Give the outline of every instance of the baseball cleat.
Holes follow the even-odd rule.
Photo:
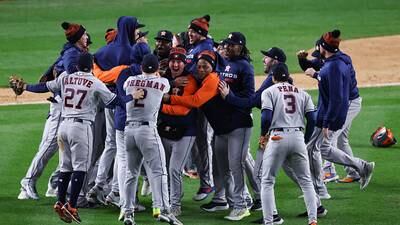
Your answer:
[[[100,203],[104,205],[105,205],[105,200],[104,196],[103,189],[96,185],[91,189],[90,189],[88,193],[87,194],[87,201],[93,204]]]
[[[61,202],[57,201],[53,207],[54,210],[58,215],[61,220],[67,223],[71,223],[72,221],[72,219],[70,217],[66,216],[63,210],[62,211],[63,204]]]
[[[21,188],[20,194],[19,194],[17,198],[20,200],[25,200],[30,199],[25,190],[26,189]]]
[[[118,192],[113,192],[113,191],[111,192],[106,196],[105,201],[106,205],[113,205],[119,208],[120,206],[120,197]]]
[[[375,166],[375,162],[369,162],[371,163],[367,163],[365,166],[364,172],[360,179],[360,189],[363,190],[367,187],[372,177],[373,171]]]
[[[158,217],[157,220],[161,222],[165,222],[170,224],[171,225],[183,225],[183,223],[176,218],[173,214],[165,210],[161,212]]]
[[[142,212],[146,210],[146,207],[138,203],[134,205],[134,211],[137,212]]]
[[[357,182],[361,179],[359,178],[346,177],[337,181],[340,183],[350,183]]]
[[[282,219],[279,215],[280,214],[277,214],[273,215],[273,224],[277,224],[279,225],[284,223],[283,217]],[[257,219],[258,220],[251,221],[251,223],[260,224],[264,224],[264,220],[262,216],[261,218]]]
[[[229,215],[224,217],[225,219],[233,221],[237,221],[242,220],[242,219],[251,215],[249,210],[246,208],[242,209],[233,209],[230,213]]]
[[[317,221],[311,221],[313,222],[309,223],[309,225],[317,225]]]
[[[133,218],[133,213],[125,213],[123,221],[124,223],[124,225],[135,225],[134,216]]]
[[[332,182],[336,182],[339,178],[339,176],[335,173],[330,173],[328,172],[324,174],[323,182],[326,183]]]
[[[36,190],[36,189],[35,185],[34,185],[26,184],[28,185],[23,185],[21,189],[21,193],[22,192],[22,188],[25,192],[27,197],[30,199],[38,200],[39,198],[39,196]]]
[[[71,207],[69,203],[66,203],[62,208],[63,213],[68,217],[72,219],[74,221],[79,224],[81,223],[81,219],[78,213],[78,209],[76,208]]]
[[[195,201],[201,201],[205,199],[213,192],[214,192],[214,189],[210,187],[205,187],[207,188],[199,188],[198,192],[194,195],[192,199]]]
[[[322,205],[318,207],[317,210],[317,217],[320,218],[326,216],[328,212],[327,208],[326,210]],[[306,212],[299,214],[298,217],[307,217],[308,215],[307,210]]]
[[[201,205],[201,209],[205,210],[203,211],[212,212],[219,211],[228,209],[229,207],[228,203],[224,202],[225,203],[219,203],[211,201],[210,203],[205,204]]]
[[[181,207],[179,206],[172,206],[171,209],[171,213],[176,217],[180,216],[182,214]]]
[[[251,207],[251,211],[260,211],[262,210],[262,206],[261,201],[260,199],[256,199],[253,203],[253,206]]]
[[[57,188],[53,188],[50,186],[49,186],[45,194],[46,197],[57,197],[57,192],[58,194]]]
[[[152,193],[150,183],[148,179],[144,179],[143,182],[141,190],[141,196],[147,196],[151,194]]]

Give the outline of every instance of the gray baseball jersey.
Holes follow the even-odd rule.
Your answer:
[[[261,99],[262,101],[262,109],[273,110],[273,115],[270,130],[270,137],[263,156],[263,166],[262,173],[261,192],[263,215],[265,224],[273,224],[273,214],[275,210],[274,185],[276,176],[279,169],[284,163],[288,163],[294,171],[304,195],[304,199],[308,214],[309,223],[317,220],[317,197],[312,182],[306,148],[304,140],[304,135],[299,128],[304,128],[305,124],[305,114],[310,111],[314,111],[314,106],[310,97],[307,93],[288,83],[281,82],[274,85],[263,91]]]
[[[278,83],[274,85],[263,91],[261,99],[262,101],[262,109],[268,109],[273,111],[273,115],[271,124],[270,129],[281,128],[299,127],[304,128],[305,124],[304,118],[306,113],[311,111],[315,111],[315,107],[309,94],[288,83]]]
[[[145,121],[150,122],[156,124],[157,120],[158,113],[160,106],[163,94],[169,92],[170,86],[168,80],[164,78],[154,75],[141,75],[137,76],[129,77],[124,84],[124,89],[128,95],[136,89],[143,89],[145,93],[144,98],[139,100],[135,100],[128,102],[126,106],[127,110],[127,121]]]
[[[137,89],[143,89],[145,93],[143,99],[130,101],[126,104],[127,118],[127,122],[125,128],[125,139],[127,158],[127,172],[132,178],[127,180],[126,178],[123,193],[124,200],[122,208],[127,213],[133,212],[136,195],[137,184],[141,166],[144,160],[146,164],[147,175],[150,177],[150,185],[152,189],[153,208],[159,208],[162,210],[169,210],[170,206],[169,200],[165,152],[160,138],[157,131],[156,126],[157,118],[163,94],[168,92],[170,88],[169,81],[154,74],[149,74],[130,77],[124,82],[124,89],[126,93],[130,93]]]
[[[80,171],[87,172],[92,152],[93,136],[92,122],[94,122],[97,106],[100,101],[107,105],[115,99],[116,95],[109,91],[104,84],[90,73],[80,72],[76,72],[72,74],[62,73],[57,79],[46,83],[47,88],[53,92],[61,92],[61,97],[63,101],[62,110],[62,114],[63,120],[59,129],[58,136],[59,146],[62,151],[61,164],[61,172]]]
[[[67,118],[79,118],[85,120],[94,121],[97,106],[100,100],[106,105],[113,101],[116,95],[109,91],[106,86],[91,73],[79,72],[68,74],[65,72],[56,79],[46,83],[48,89],[53,92],[61,91],[61,96],[63,100],[62,113],[62,117]]]

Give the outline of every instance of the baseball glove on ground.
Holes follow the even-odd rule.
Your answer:
[[[11,75],[9,79],[9,85],[10,87],[14,92],[17,96],[22,94],[24,91],[24,87],[26,83],[22,78],[16,75]]]

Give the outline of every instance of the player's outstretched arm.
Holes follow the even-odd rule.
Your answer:
[[[316,111],[309,111],[311,112],[307,112],[305,116],[306,116],[307,122],[305,134],[304,137],[306,145],[310,139],[315,127],[316,121]]]

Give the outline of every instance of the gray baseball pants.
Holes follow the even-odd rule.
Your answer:
[[[185,163],[190,153],[196,137],[194,136],[185,136],[178,140],[172,140],[165,138],[161,138],[165,151],[168,168],[170,198],[171,206],[181,207],[181,200],[183,196],[183,187],[182,172],[184,168]]]
[[[306,148],[304,141],[304,135],[301,131],[297,131],[292,128],[283,128],[284,131],[271,131],[271,137],[276,135],[281,137],[281,139],[275,141],[270,138],[264,153],[263,156],[261,191],[263,214],[265,224],[273,224],[273,216],[275,208],[275,202],[274,189],[275,181],[278,171],[285,161],[293,168],[301,188],[304,194],[304,199],[308,214],[309,223],[314,220],[317,221],[317,197],[312,183],[308,158]]]

